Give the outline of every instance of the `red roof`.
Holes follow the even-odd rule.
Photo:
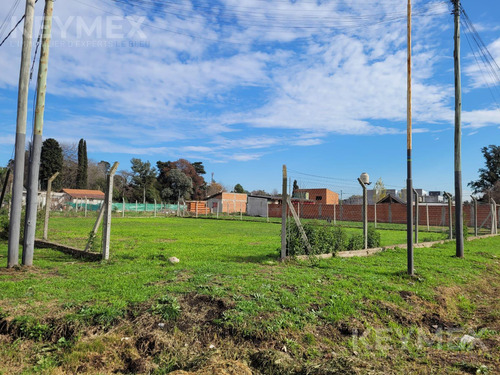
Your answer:
[[[103,199],[105,198],[105,194],[101,191],[97,190],[75,189],[63,189],[63,192],[67,194],[72,198],[80,198],[99,199]]]

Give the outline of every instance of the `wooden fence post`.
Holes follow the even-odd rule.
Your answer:
[[[286,247],[287,243],[286,234],[287,207],[287,170],[286,165],[283,165],[282,174],[283,179],[282,190],[282,214],[281,237],[281,259],[284,260],[287,254]]]
[[[496,203],[494,199],[492,198],[490,198],[491,208],[491,234],[497,234],[497,216]]]
[[[444,194],[447,198],[448,200],[448,204],[449,222],[449,239],[453,239],[452,220],[452,196],[450,193],[444,192]]]
[[[471,196],[471,198],[473,202],[473,215],[474,231],[474,235],[477,236],[478,236],[477,216],[477,200],[475,197]]]
[[[428,233],[430,231],[429,218],[429,206],[427,202],[426,204],[426,217],[427,229]]]
[[[50,212],[51,201],[51,197],[52,183],[54,180],[59,174],[59,172],[57,172],[51,176],[48,180],[48,183],[46,195],[45,217],[44,225],[43,238],[46,241],[48,237],[48,228]]]
[[[111,168],[108,174],[107,179],[107,184],[105,200],[105,207],[103,228],[102,247],[102,258],[107,261],[109,258],[110,234],[111,230],[112,208],[113,184],[114,175],[118,167],[119,163],[115,162]]]
[[[418,238],[419,220],[419,197],[418,192],[414,189],[413,189],[415,197],[415,243],[418,243]]]

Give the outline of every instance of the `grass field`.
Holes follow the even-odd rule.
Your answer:
[[[278,262],[280,225],[269,223],[171,218],[117,218],[113,220],[110,261],[97,263],[81,261],[51,250],[36,250],[34,268],[0,269],[0,373],[149,373],[162,374],[182,369],[196,374],[225,373],[288,374],[382,373],[496,373],[500,365],[500,238],[489,238],[465,243],[466,259],[455,259],[453,242],[415,251],[416,278],[406,276],[406,250],[389,250],[368,258],[360,258]],[[82,248],[86,243],[94,218],[51,218],[50,239]],[[406,242],[406,231],[380,231],[383,245]],[[421,232],[420,239],[442,239],[445,234]],[[0,242],[0,263],[6,264],[7,242]],[[464,333],[476,337],[475,343],[460,343]],[[180,259],[179,264],[170,264],[167,259],[174,256]]]

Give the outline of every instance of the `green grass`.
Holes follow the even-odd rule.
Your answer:
[[[0,281],[3,300],[12,308],[20,302],[43,310],[43,301],[80,305],[90,303],[110,305],[119,310],[151,299],[165,292],[180,293],[194,292],[238,299],[233,316],[256,315],[262,311],[291,315],[286,324],[298,326],[316,317],[310,310],[310,305],[322,305],[321,316],[330,321],[351,316],[368,302],[384,298],[400,303],[402,299],[395,292],[408,287],[408,278],[401,272],[405,270],[405,251],[389,251],[380,256],[351,259],[336,259],[309,264],[281,264],[277,262],[280,227],[273,224],[169,218],[143,219],[114,219],[112,228],[111,257],[110,262],[96,263],[76,261],[66,255],[50,250],[37,250],[35,256],[36,272],[22,272],[13,279],[11,274],[0,274]],[[485,259],[474,254],[475,243],[466,243],[467,260],[452,258],[453,252],[449,245],[430,249],[416,249],[415,254],[416,272],[428,281],[414,284],[409,289],[428,298],[432,296],[432,287],[448,284],[456,272],[460,271],[460,281],[466,282]],[[51,222],[51,240],[83,247],[93,219],[53,218]],[[382,231],[382,245],[406,242],[405,232]],[[6,243],[1,245],[0,262],[6,263]],[[176,265],[170,265],[166,259],[174,255],[182,261]]]
[[[39,340],[46,337],[50,328],[43,319],[57,312],[60,319],[109,328],[131,314],[148,311],[167,320],[175,320],[184,313],[178,302],[190,294],[207,296],[215,300],[226,300],[229,307],[213,322],[243,338],[278,338],[287,332],[300,332],[308,327],[332,324],[355,319],[372,324],[384,324],[389,313],[383,304],[395,306],[402,311],[413,311],[416,307],[400,293],[411,293],[423,301],[436,304],[437,291],[441,288],[470,285],[484,274],[499,278],[498,258],[500,254],[500,238],[488,238],[465,243],[465,259],[455,258],[454,242],[415,250],[416,278],[406,276],[406,250],[394,249],[367,258],[335,258],[327,260],[282,263],[277,261],[280,244],[280,226],[268,223],[167,218],[114,218],[111,231],[111,259],[106,262],[84,262],[53,250],[36,249],[33,269],[0,270],[0,306],[2,315],[24,319],[28,337]],[[53,217],[50,223],[50,240],[83,248],[95,218]],[[460,294],[453,297],[458,324],[465,325],[478,308],[468,295]],[[305,331],[295,339],[288,339],[291,345],[309,348],[311,359],[322,341]],[[406,233],[402,231],[381,231],[382,246],[406,242]],[[0,264],[7,264],[7,243],[0,241]],[[443,239],[440,233],[422,233],[421,238]],[[181,263],[171,265],[167,259],[172,256],[179,258]],[[395,325],[394,334],[411,328]],[[348,233],[360,230],[348,227]]]

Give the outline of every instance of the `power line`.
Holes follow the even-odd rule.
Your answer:
[[[234,26],[259,27],[265,27],[268,29],[276,28],[293,29],[314,29],[337,28],[346,29],[351,28],[360,29],[364,29],[368,27],[400,21],[405,19],[407,17],[402,15],[396,17],[388,18],[381,20],[362,23],[352,23],[349,25],[329,25],[313,26],[273,25],[269,24],[239,25],[234,22],[230,24]],[[148,23],[141,20],[140,24],[155,29],[186,36],[191,38],[205,40],[213,42],[235,45],[253,45],[260,42],[258,41],[254,41],[250,43],[236,42],[228,40],[211,38],[193,33],[186,32],[182,30],[175,30]],[[122,14],[118,14],[84,2],[80,0],[78,3],[101,11],[105,13],[117,16],[123,16]],[[420,16],[439,15],[447,13],[447,11],[442,10],[434,12],[430,12],[427,10],[420,12]],[[312,37],[302,36],[298,36],[293,39],[312,39]],[[187,15],[183,15],[171,12],[172,15],[180,17],[187,17]],[[118,2],[122,2],[125,0],[108,0],[106,1]],[[162,10],[154,9],[154,13],[162,13]],[[132,4],[124,3],[125,4],[134,7]],[[136,23],[139,21],[129,20]],[[148,8],[152,13],[153,9]],[[100,1],[106,3],[105,0]],[[167,12],[163,11],[164,15]]]
[[[2,36],[5,30],[7,23],[8,19],[12,17],[18,6],[20,2],[20,0],[15,0],[10,10],[6,15],[6,16],[4,20],[0,26],[0,37]]]
[[[467,41],[470,47],[475,60],[478,67],[479,71],[483,76],[484,81],[489,90],[494,102],[495,102],[497,109],[500,109],[500,106],[495,93],[494,88],[500,81],[500,68],[491,54],[486,45],[477,31],[463,6],[461,6],[460,10],[463,16],[462,19],[462,23],[468,31],[468,33],[465,33]],[[468,34],[469,32],[474,43],[477,48],[477,53],[473,46],[469,37]],[[494,84],[490,85],[490,80]],[[485,78],[485,74],[489,76]],[[481,60],[482,64],[478,61]]]
[[[25,16],[24,14],[19,21],[16,24],[13,28],[2,41],[1,43],[0,41],[0,48],[10,36],[15,30],[20,23],[24,20]],[[38,1],[39,0],[35,0],[35,5]]]

